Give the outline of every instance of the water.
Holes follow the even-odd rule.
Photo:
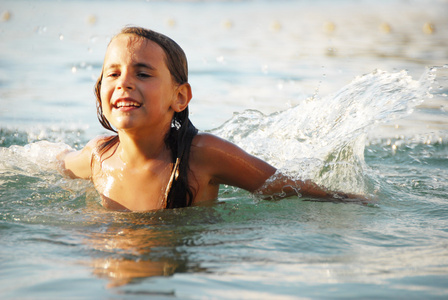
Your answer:
[[[5,1],[1,2],[0,97],[0,290],[1,299],[122,298],[237,299],[360,298],[446,298],[448,294],[448,179],[447,54],[448,38],[447,3],[443,1],[318,1],[204,2],[112,1],[65,1]],[[150,27],[170,35],[186,49],[190,64],[190,80],[193,86],[192,120],[199,128],[223,136],[293,176],[312,179],[333,188],[370,195],[372,203],[335,204],[294,197],[278,201],[260,200],[244,191],[224,186],[215,205],[138,214],[109,212],[101,207],[97,193],[89,182],[63,179],[55,170],[54,154],[67,147],[80,148],[91,138],[103,132],[96,119],[92,89],[110,36],[129,23]]]

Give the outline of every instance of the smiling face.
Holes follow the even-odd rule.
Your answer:
[[[165,62],[165,53],[159,45],[149,40],[130,34],[120,34],[112,40],[106,52],[103,68],[100,93],[102,110],[105,117],[118,131],[136,129],[159,130],[165,131],[169,129],[174,112],[173,108],[178,98],[177,91],[178,85],[174,83]]]

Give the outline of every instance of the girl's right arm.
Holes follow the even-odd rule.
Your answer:
[[[91,166],[95,148],[97,147],[100,138],[96,138],[87,143],[83,149],[76,151],[71,151],[67,150],[61,153],[57,156],[60,166],[60,170],[62,174],[69,177],[73,179],[75,178],[90,179],[92,176],[92,170]]]

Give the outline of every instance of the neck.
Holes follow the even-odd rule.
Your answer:
[[[145,132],[144,134],[127,131],[119,131],[118,133],[120,142],[117,149],[117,152],[121,160],[125,163],[131,165],[141,166],[149,161],[156,160],[161,161],[159,160],[169,161],[171,160],[170,151],[165,143],[166,134],[168,133],[169,127],[168,130],[164,131]]]

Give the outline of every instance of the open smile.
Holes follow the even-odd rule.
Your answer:
[[[138,108],[142,106],[142,104],[131,98],[119,98],[121,99],[117,99],[113,104],[113,108],[118,109],[125,110]]]

